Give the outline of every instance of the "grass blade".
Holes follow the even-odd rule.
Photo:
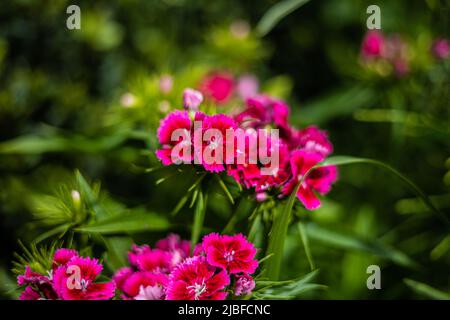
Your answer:
[[[426,194],[415,184],[398,171],[389,165],[377,160],[347,156],[334,156],[327,159],[323,162],[317,166],[335,165],[362,164],[369,164],[377,166],[382,168],[392,173],[396,176],[402,181],[415,193],[419,196],[427,207],[433,212],[443,221],[448,225],[450,225],[448,217],[444,214],[437,208]]]
[[[405,284],[418,294],[426,297],[431,299],[442,300],[450,300],[450,294],[439,290],[432,287],[426,284],[410,279],[404,279]]]
[[[266,276],[271,280],[278,280],[280,272],[281,265],[284,249],[285,239],[287,234],[289,222],[292,214],[292,209],[296,198],[296,194],[300,186],[301,181],[296,187],[289,197],[286,203],[281,212],[274,217],[274,221],[269,236],[269,241],[268,248],[266,254],[267,255],[273,254],[272,258],[268,260],[265,266],[266,272]]]
[[[311,271],[313,271],[315,269],[315,265],[311,252],[309,244],[309,240],[306,231],[302,222],[299,222],[297,225],[301,240],[303,244],[305,252],[308,262],[310,266]]]
[[[286,0],[276,4],[269,9],[264,15],[259,22],[256,28],[257,33],[262,37],[264,36],[272,30],[278,22],[291,13],[309,1],[310,0]]]
[[[197,198],[197,202],[194,213],[194,219],[192,228],[191,241],[191,248],[192,252],[199,239],[201,234],[201,231],[203,227],[204,219],[206,211],[207,199],[207,193],[205,196],[202,191],[199,191]]]

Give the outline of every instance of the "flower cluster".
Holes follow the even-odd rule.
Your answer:
[[[20,296],[20,300],[107,300],[112,298],[115,293],[115,285],[113,282],[99,283],[94,282],[104,268],[96,259],[80,256],[76,250],[61,248],[55,252],[52,263],[52,268],[48,270],[46,275],[32,271],[30,267],[26,266],[24,274],[18,277],[18,285],[26,287]]]
[[[335,166],[322,166],[303,177],[312,168],[332,153],[333,147],[325,132],[314,126],[298,130],[288,123],[290,108],[285,102],[266,95],[257,93],[257,83],[249,76],[244,76],[238,81],[235,89],[243,100],[244,108],[229,114],[220,114],[208,115],[197,110],[204,99],[202,93],[208,88],[208,97],[213,97],[221,103],[232,94],[233,87],[230,83],[237,82],[229,79],[229,75],[216,76],[205,79],[199,90],[185,89],[183,96],[183,103],[185,110],[177,110],[170,113],[161,121],[157,133],[159,143],[163,146],[155,153],[164,165],[181,164],[199,164],[208,172],[225,172],[246,188],[255,190],[257,199],[263,201],[269,195],[280,197],[288,196],[294,189],[296,185],[301,182],[297,196],[308,210],[316,209],[321,203],[315,193],[324,194],[330,190],[337,177],[337,170]],[[223,84],[225,78],[232,82]],[[215,90],[221,91],[215,94],[211,94]]]
[[[396,75],[401,77],[409,73],[410,69],[411,59],[410,49],[406,43],[399,34],[387,35],[378,30],[371,30],[366,33],[361,46],[361,57],[363,62],[367,65],[374,66],[380,71],[385,72],[382,70],[393,70]],[[438,60],[444,60],[450,58],[450,45],[448,40],[444,38],[437,38],[432,42],[430,49],[431,54]]]
[[[405,41],[397,34],[386,36],[381,31],[373,30],[366,34],[361,47],[361,56],[366,63],[371,63],[378,62],[384,65],[390,66],[394,71],[397,76],[401,76],[406,75],[409,71],[409,64],[408,47]]]
[[[146,245],[142,246],[134,246],[129,254],[130,267],[126,267],[117,271],[113,279],[122,294],[122,299],[135,300],[224,300],[231,291],[236,296],[251,294],[255,284],[252,275],[259,264],[255,259],[256,249],[243,235],[239,234],[234,236],[220,235],[213,233],[204,237],[202,243],[196,246],[194,254],[190,255],[190,241],[180,240],[179,236],[172,234],[165,239],[158,241],[153,249]]]

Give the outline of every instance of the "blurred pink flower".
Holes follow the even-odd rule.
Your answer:
[[[183,105],[185,109],[185,110],[192,111],[197,111],[199,106],[202,102],[203,101],[203,97],[202,93],[196,90],[189,88],[188,88],[184,90],[183,95]]]
[[[376,30],[372,30],[367,32],[363,40],[361,50],[361,54],[363,58],[367,59],[381,57],[383,53],[385,43],[385,39],[383,33]]]
[[[444,38],[438,38],[433,42],[432,47],[432,52],[436,58],[441,59],[446,59],[450,57],[450,44],[448,40]]]
[[[239,77],[238,80],[236,88],[238,94],[241,98],[245,100],[246,99],[254,96],[257,95],[259,88],[259,83],[257,78],[253,75],[246,74]]]
[[[172,90],[173,84],[173,80],[172,76],[168,75],[164,75],[160,77],[159,84],[160,91],[165,94],[167,94]]]
[[[220,104],[222,103],[226,103],[231,96],[233,92],[234,86],[234,79],[229,73],[225,72],[216,72],[205,77],[202,81],[200,85],[200,91],[202,91],[205,96]]]

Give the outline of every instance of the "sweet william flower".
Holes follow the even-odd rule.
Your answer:
[[[218,271],[206,261],[206,258],[202,256],[195,256],[197,257],[188,258],[178,265],[171,273],[168,286],[166,292],[166,300],[224,300],[228,294],[223,290],[229,285],[230,281],[229,277],[225,270]]]
[[[381,32],[376,30],[371,31],[367,32],[364,38],[361,49],[361,53],[362,57],[366,59],[370,59],[377,58],[382,56],[385,44],[385,40],[384,36]]]
[[[237,275],[236,277],[236,281],[234,291],[235,296],[247,295],[252,293],[252,292],[255,287],[255,282],[253,278],[248,274],[243,274],[241,275]]]
[[[211,233],[203,238],[202,247],[205,253],[207,261],[210,265],[223,269],[232,274],[244,272],[251,274],[255,271],[258,266],[258,262],[255,258],[256,252],[254,245],[247,240],[241,233],[233,236],[225,235],[220,235],[216,233]]]
[[[104,267],[97,260],[89,257],[85,257],[73,256],[67,264],[61,266],[56,269],[53,276],[53,287],[59,298],[66,300],[109,300],[115,295],[115,286],[114,282],[98,283],[94,282],[101,272]]]
[[[169,113],[165,118],[161,120],[160,125],[157,131],[157,135],[159,142],[163,148],[156,151],[156,156],[161,160],[164,165],[170,165],[174,163],[172,156],[172,149],[180,143],[190,143],[191,121],[187,111],[177,111],[179,110]],[[180,148],[180,152],[173,152],[174,156],[180,157],[174,160],[177,162],[192,162],[192,152],[189,154],[184,154],[183,148]],[[178,133],[182,133],[178,140],[172,142],[172,135],[176,129]]]
[[[184,90],[183,95],[183,105],[185,109],[185,110],[192,111],[197,111],[199,107],[203,100],[203,96],[202,93],[196,90],[189,88],[188,88]]]
[[[205,77],[202,81],[200,85],[200,91],[202,91],[205,96],[211,99],[215,102],[221,104],[227,102],[231,96],[233,92],[234,86],[234,79],[229,73],[225,72],[216,72]]]
[[[446,59],[450,57],[450,44],[448,40],[444,38],[438,38],[433,42],[432,47],[432,52],[435,57],[442,60]]]
[[[320,153],[310,152],[303,150],[298,150],[293,152],[292,151],[290,162],[292,177],[284,187],[282,191],[285,195],[292,193],[300,181],[304,179],[298,190],[297,195],[298,199],[302,202],[306,209],[310,210],[317,209],[320,205],[320,201],[316,195],[315,192],[323,195],[329,192],[332,184],[337,180],[337,167],[332,165],[317,168],[310,172],[306,178],[303,177],[309,170],[325,158]]]
[[[128,272],[122,269],[114,278],[117,288],[124,293],[122,297],[126,300],[163,300],[165,297],[165,287],[167,286],[168,276],[160,273],[144,272]]]
[[[329,140],[326,133],[315,126],[310,126],[299,131],[297,136],[298,142],[298,147],[309,152],[315,152],[320,154],[325,158],[333,152],[333,146]]]

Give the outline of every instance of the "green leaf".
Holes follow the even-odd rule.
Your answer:
[[[107,249],[106,253],[106,258],[105,260],[108,265],[112,271],[114,271],[124,266],[127,264],[126,253],[131,247],[133,242],[131,238],[126,236],[119,237],[116,236],[112,237],[101,237],[103,240]]]
[[[155,214],[134,214],[132,215],[123,215],[117,216],[94,223],[93,224],[75,229],[75,231],[81,232],[106,234],[125,233],[148,231],[154,231],[167,230],[171,224],[164,218]]]
[[[431,299],[442,300],[450,300],[450,294],[439,290],[428,285],[411,279],[404,279],[405,284],[418,294]]]
[[[430,199],[419,187],[406,177],[395,169],[389,165],[377,160],[363,158],[359,158],[350,156],[334,156],[327,159],[316,167],[324,166],[329,165],[335,165],[362,164],[369,164],[377,166],[382,168],[392,173],[396,176],[408,186],[416,195],[420,197],[426,206],[433,212],[443,221],[448,225],[450,225],[449,221],[447,216],[442,213],[433,203]],[[312,171],[311,169],[308,173]]]
[[[219,184],[231,203],[232,204],[234,205],[234,200],[230,192],[224,182],[220,177],[221,176],[216,175],[216,176],[218,180]]]
[[[282,20],[283,18],[291,13],[300,7],[308,2],[310,0],[286,0],[276,4],[269,9],[264,15],[261,19],[256,27],[257,33],[262,37],[272,30],[278,22]]]
[[[285,240],[287,233],[288,227],[292,213],[292,209],[296,198],[296,194],[300,186],[301,182],[299,182],[295,189],[291,194],[281,212],[274,217],[274,221],[269,235],[269,239],[268,248],[266,254],[267,255],[273,254],[273,257],[267,261],[265,268],[267,273],[267,277],[271,280],[278,280],[280,272],[281,265],[284,249]]]
[[[202,231],[207,204],[207,199],[208,197],[206,193],[205,196],[201,190],[200,190],[197,197],[197,202],[194,213],[194,219],[192,228],[191,241],[192,250],[193,250],[199,239]]]
[[[311,283],[318,274],[319,270],[316,270],[311,272],[304,276],[294,280],[286,281],[257,281],[257,290],[256,295],[258,298],[287,299],[293,299],[299,297],[300,295],[313,290],[324,289],[327,287],[319,284]]]
[[[309,240],[306,231],[302,222],[299,222],[297,225],[300,236],[301,239],[304,247],[305,253],[309,263],[311,271],[315,269],[315,266],[311,252],[309,244]]]
[[[324,243],[336,248],[347,250],[352,250],[370,253],[390,260],[399,265],[412,268],[417,268],[419,265],[402,252],[379,242],[381,241],[364,239],[352,234],[345,234],[326,229],[313,223],[307,223],[305,227],[306,232],[310,238]]]

